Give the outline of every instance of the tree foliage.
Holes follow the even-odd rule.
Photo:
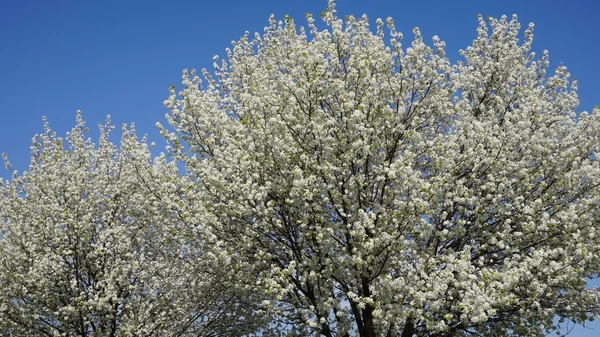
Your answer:
[[[234,292],[213,260],[204,259],[201,245],[193,236],[194,229],[184,221],[185,214],[177,215],[177,202],[182,200],[177,168],[162,156],[152,160],[148,146],[137,138],[133,128],[124,128],[119,149],[109,141],[111,127],[108,121],[100,130],[99,147],[84,138],[85,125],[79,114],[76,127],[62,140],[45,123],[45,132],[34,139],[30,169],[0,186],[0,290],[0,336],[212,336],[216,333],[232,336],[244,335],[252,325],[248,319],[242,326],[237,323],[252,317],[252,306],[244,305],[239,293]]]
[[[524,42],[519,42],[520,25],[516,18],[480,19],[475,41],[461,53],[464,60],[453,65],[445,54],[443,41],[434,36],[432,47],[425,44],[418,29],[414,29],[414,40],[405,48],[391,19],[377,20],[374,34],[366,17],[339,19],[332,1],[322,16],[327,28],[320,31],[310,14],[306,30],[288,17],[281,23],[272,19],[263,36],[244,35],[220,62],[215,56],[214,74],[203,70],[204,85],[194,72],[183,74],[184,89],[177,95],[173,89],[166,105],[172,109],[168,119],[175,132],[163,130],[179,160],[183,160],[196,190],[195,202],[206,206],[206,212],[197,222],[211,244],[229,249],[238,266],[239,281],[263,293],[267,310],[287,324],[291,335],[358,336],[383,336],[538,335],[555,328],[554,317],[581,322],[598,314],[598,292],[586,289],[586,279],[597,276],[599,261],[598,247],[600,166],[596,157],[600,135],[599,112],[577,114],[576,83],[562,65],[548,75],[548,53],[537,59],[531,51],[533,24],[523,32]]]
[[[168,127],[157,126],[169,144],[167,153],[186,167],[183,174],[162,154],[153,161],[144,140],[138,141],[133,131],[125,127],[120,150],[110,143],[104,127],[98,148],[83,141],[81,120],[68,138],[68,149],[49,130],[34,142],[31,170],[4,183],[1,192],[0,287],[0,334],[62,335],[157,335],[222,336],[240,335],[283,336],[540,336],[560,328],[565,319],[580,323],[599,315],[598,289],[587,289],[585,280],[599,276],[600,166],[597,157],[600,135],[600,111],[577,113],[577,84],[562,65],[549,73],[548,52],[538,57],[532,51],[533,23],[522,32],[517,18],[480,19],[475,41],[461,53],[463,60],[452,64],[444,52],[445,45],[437,36],[429,46],[415,27],[413,41],[406,47],[389,17],[370,28],[367,16],[339,18],[332,0],[321,16],[326,27],[320,30],[312,16],[307,15],[307,27],[297,27],[293,19],[271,20],[263,34],[245,35],[228,50],[226,59],[214,58],[214,72],[183,72],[183,90],[170,89]]]

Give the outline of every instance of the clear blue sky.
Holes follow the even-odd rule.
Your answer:
[[[74,125],[75,111],[81,109],[92,131],[109,113],[117,124],[135,122],[140,133],[146,133],[160,145],[160,138],[153,124],[163,120],[166,110],[162,105],[171,84],[179,85],[182,68],[210,68],[214,54],[224,55],[224,49],[246,31],[262,31],[271,12],[281,19],[286,13],[302,24],[306,11],[316,15],[326,7],[326,0],[280,1],[271,0],[265,1],[232,0],[228,1],[125,1],[60,1],[0,0],[0,152],[6,152],[17,170],[27,169],[31,136],[42,131],[42,116],[47,116],[53,128],[61,135]],[[447,52],[454,61],[458,58],[458,50],[469,45],[476,35],[477,14],[496,17],[516,13],[524,27],[532,21],[536,24],[534,50],[549,49],[552,68],[563,62],[579,81],[581,109],[590,111],[600,100],[598,93],[600,42],[599,4],[592,0],[550,1],[495,0],[491,1],[459,1],[337,0],[339,14],[368,14],[371,19],[392,16],[398,29],[410,40],[412,27],[418,26],[429,42],[432,35],[438,35],[447,42]],[[600,324],[594,323],[596,330],[575,329],[571,337],[600,336]],[[9,177],[6,171],[0,170],[0,177]]]

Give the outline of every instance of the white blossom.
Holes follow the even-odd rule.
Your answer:
[[[236,265],[230,270],[239,282],[273,300],[269,313],[279,322],[287,322],[290,335],[357,336],[421,336],[446,335],[533,336],[556,329],[555,316],[580,323],[598,315],[597,290],[586,290],[586,279],[597,275],[599,263],[598,244],[600,166],[597,159],[600,111],[577,113],[577,85],[563,65],[550,72],[547,51],[538,58],[531,52],[533,25],[522,31],[517,18],[480,19],[475,41],[461,53],[463,60],[451,65],[440,38],[434,37],[432,46],[425,43],[418,27],[413,30],[414,40],[402,46],[402,34],[396,32],[392,19],[385,20],[390,32],[386,38],[382,20],[377,20],[377,33],[373,33],[366,16],[338,18],[333,0],[322,16],[326,27],[322,31],[308,14],[308,27],[300,27],[289,17],[277,22],[273,16],[263,35],[244,34],[215,66],[214,72],[202,70],[203,80],[193,71],[184,71],[182,92],[172,92],[165,104],[172,110],[166,117],[173,131],[161,126],[162,135],[171,143],[171,154],[185,163],[192,193],[185,200],[202,206],[203,220],[198,223],[201,232]]]
[[[133,127],[124,127],[119,149],[109,141],[111,123],[101,126],[98,146],[84,138],[85,129],[83,118],[78,113],[77,124],[64,139],[56,136],[45,121],[45,132],[33,138],[31,165],[28,171],[13,175],[12,180],[2,182],[0,193],[0,336],[155,336],[159,335],[210,336],[215,334],[246,335],[253,326],[254,306],[245,304],[252,296],[243,299],[214,262],[203,258],[202,247],[192,239],[195,229],[180,205],[183,201],[182,179],[173,162],[168,162],[163,155],[153,159],[144,139],[138,140]]]

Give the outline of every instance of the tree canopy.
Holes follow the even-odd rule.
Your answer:
[[[170,87],[168,126],[157,125],[168,144],[167,153],[153,159],[144,139],[138,141],[132,129],[124,128],[119,150],[108,139],[107,126],[102,129],[99,147],[83,140],[83,121],[67,136],[68,147],[49,130],[34,142],[31,170],[3,183],[0,193],[0,287],[0,334],[104,336],[222,336],[247,335],[352,337],[399,336],[540,336],[559,329],[564,319],[580,323],[600,315],[598,289],[587,289],[585,280],[598,277],[600,214],[600,110],[577,112],[577,83],[562,65],[550,73],[548,53],[532,53],[533,23],[522,32],[518,18],[480,19],[475,41],[460,54],[464,60],[452,63],[445,54],[445,44],[437,36],[429,46],[415,27],[412,42],[404,46],[391,18],[376,21],[372,28],[366,16],[338,18],[333,0],[321,15],[326,28],[320,29],[311,15],[307,15],[307,27],[298,27],[290,16],[279,22],[272,17],[263,34],[246,34],[221,58],[215,55],[213,72],[184,71],[182,91]]]
[[[76,126],[64,139],[59,137],[45,124],[45,133],[35,137],[32,148],[32,160],[28,171],[1,185],[0,192],[0,214],[2,221],[0,231],[0,336],[214,336],[216,331],[232,336],[242,336],[252,325],[244,321],[253,316],[252,307],[227,281],[215,260],[207,259],[189,224],[176,215],[180,176],[173,162],[167,163],[163,155],[152,160],[147,144],[136,137],[134,128],[124,128],[119,149],[109,141],[110,121],[100,128],[99,147],[84,138],[85,125],[79,113]]]

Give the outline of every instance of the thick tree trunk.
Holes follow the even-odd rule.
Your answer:
[[[408,317],[405,324],[401,337],[412,337],[414,332],[414,325],[413,321],[411,317]]]
[[[363,326],[360,332],[360,337],[376,337],[376,333],[373,320],[373,314],[374,308],[371,304],[367,304],[362,311],[362,316]],[[362,281],[362,286],[363,296],[367,297],[371,296],[371,293],[368,279],[364,276],[361,281]]]

